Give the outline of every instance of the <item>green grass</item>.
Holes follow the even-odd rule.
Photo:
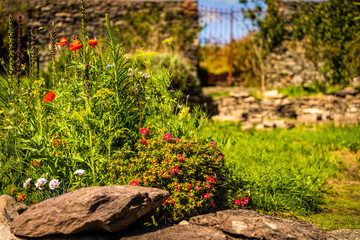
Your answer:
[[[319,126],[315,130],[308,130],[304,127],[288,130],[276,129],[272,131],[259,131],[241,132],[239,124],[230,122],[212,122],[201,132],[205,137],[211,132],[213,140],[217,142],[218,146],[223,152],[228,162],[232,167],[234,174],[240,176],[243,182],[245,189],[249,189],[251,193],[252,208],[259,211],[280,213],[285,212],[297,215],[303,215],[319,213],[326,202],[326,194],[330,191],[326,182],[330,179],[338,179],[342,170],[341,159],[330,152],[343,149],[360,150],[360,126],[336,128],[332,126]]]
[[[344,182],[335,185],[333,189],[330,193],[326,195],[326,205],[321,213],[305,216],[301,219],[308,221],[321,227],[324,229],[331,229],[344,228],[348,229],[360,227],[360,184],[358,180],[357,184],[351,184]]]
[[[224,92],[218,92],[210,93],[210,95],[212,98],[221,97],[230,96],[230,92],[226,91]]]

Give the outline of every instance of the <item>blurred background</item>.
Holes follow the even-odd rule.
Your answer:
[[[87,28],[91,38],[96,36],[101,44],[106,44],[103,38],[105,15],[108,12],[118,36],[124,45],[129,57],[141,48],[143,52],[154,51],[159,53],[152,58],[153,64],[166,64],[170,59],[169,48],[161,42],[168,37],[174,37],[172,48],[174,54],[172,68],[174,75],[174,86],[188,93],[200,92],[203,86],[225,86],[254,87],[263,90],[301,86],[301,90],[307,90],[325,92],[329,86],[348,86],[359,87],[359,30],[360,26],[359,15],[359,6],[356,1],[346,0],[317,1],[251,0],[200,0],[196,1],[182,0],[165,1],[159,0],[132,1],[114,0],[86,0],[86,8]],[[65,36],[70,40],[74,33],[80,35],[80,0],[57,1],[53,0],[0,0],[0,58],[6,56],[7,36],[7,18],[10,12],[16,16],[22,14],[24,26],[22,36],[25,49],[29,42],[29,27],[34,26],[37,31],[36,35],[39,46],[39,61],[44,71],[50,58],[49,47],[49,29],[55,28],[58,38]]]

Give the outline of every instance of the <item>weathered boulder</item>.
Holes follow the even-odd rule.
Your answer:
[[[194,217],[189,220],[190,224],[212,228],[220,230],[235,239],[265,239],[269,240],[294,239],[312,239],[316,240],[327,239],[336,239],[324,232],[319,228],[303,221],[295,221],[268,216],[251,210],[225,210],[212,214],[208,214]]]
[[[88,231],[104,230],[110,232],[120,231],[141,217],[157,207],[169,196],[168,192],[160,189],[135,186],[114,186],[92,187],[79,189],[54,198],[49,199],[32,206],[26,211],[14,220],[11,225],[11,232],[18,236],[33,237],[38,237],[55,234],[70,234]]]
[[[360,229],[336,229],[338,230],[333,230],[328,232],[329,234],[339,240],[360,240]]]
[[[1,195],[0,198],[0,240],[13,240],[17,239],[10,231],[10,225],[13,220],[28,208],[25,204],[22,204],[17,202],[11,197],[7,195]]]
[[[159,229],[149,230],[142,232],[134,232],[126,235],[120,239],[123,240],[146,240],[150,239],[155,240],[197,240],[201,239],[216,240],[223,240],[230,239],[222,231],[206,227],[189,224],[190,225],[176,225]]]

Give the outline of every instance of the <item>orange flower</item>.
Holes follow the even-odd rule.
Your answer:
[[[55,99],[55,94],[50,90],[46,95],[44,98],[44,102],[49,102],[53,101],[54,97]]]
[[[17,201],[20,202],[24,202],[26,199],[26,194],[19,193],[17,196]]]
[[[96,46],[98,42],[96,38],[94,39],[90,39],[88,43],[90,45],[88,46],[95,47]]]
[[[57,45],[63,46],[67,45],[67,41],[66,37],[64,37],[60,39],[60,43],[57,43]]]
[[[70,51],[74,51],[78,49],[82,48],[83,44],[80,43],[79,40],[75,39],[72,44],[72,45],[69,46]]]

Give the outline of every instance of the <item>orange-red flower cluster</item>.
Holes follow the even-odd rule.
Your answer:
[[[90,47],[95,47],[98,43],[97,39],[96,38],[94,39],[90,39],[88,43]]]
[[[74,51],[83,47],[83,43],[82,45],[79,40],[75,39],[71,45],[69,47],[70,51]]]
[[[60,43],[57,43],[57,45],[63,46],[67,45],[67,41],[66,37],[64,37],[60,39]]]
[[[40,165],[41,165],[41,161],[37,162],[35,161],[31,161],[34,166],[36,167]]]

